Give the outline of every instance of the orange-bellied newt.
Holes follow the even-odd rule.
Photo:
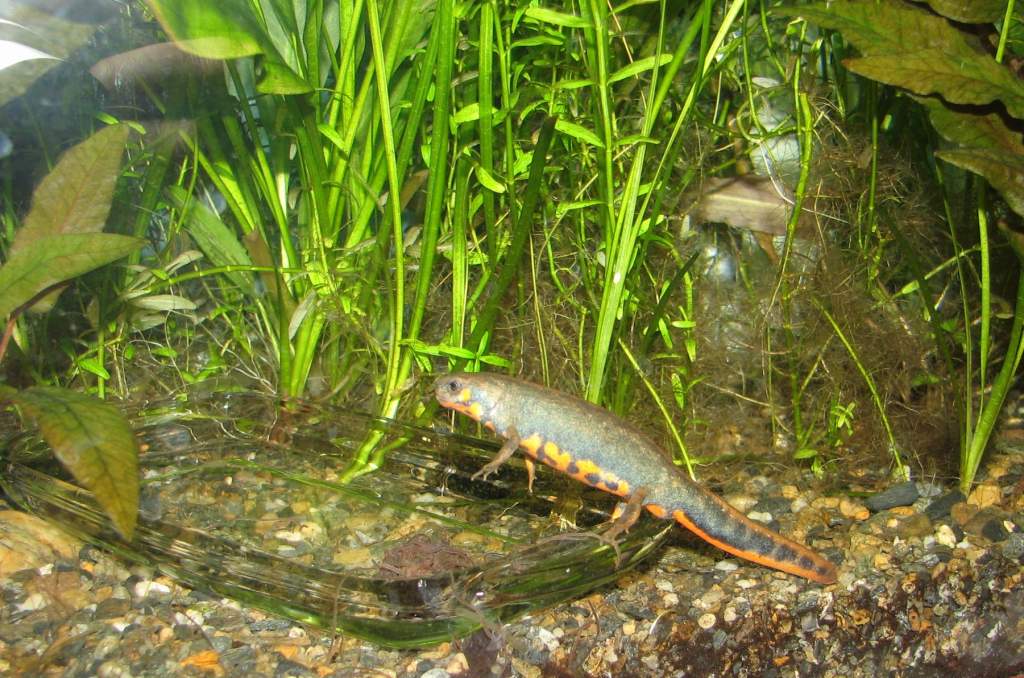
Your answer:
[[[476,475],[486,477],[508,459],[518,447],[526,452],[531,485],[533,477],[533,460],[540,461],[588,485],[616,495],[659,518],[673,519],[719,549],[748,560],[825,584],[836,581],[836,565],[806,547],[754,521],[686,476],[655,443],[621,418],[590,403],[547,388],[502,375],[458,373],[439,377],[433,389],[440,405],[467,415],[506,439],[500,453]]]

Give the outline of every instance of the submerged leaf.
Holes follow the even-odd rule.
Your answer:
[[[997,21],[1003,17],[1006,7],[1006,0],[926,0],[929,6],[937,13],[959,22],[968,23],[989,23]]]
[[[184,190],[176,186],[168,187],[168,194],[176,208],[185,212],[185,222],[190,235],[211,263],[217,266],[235,266],[252,267],[253,263],[246,250],[230,228],[207,206],[190,198]],[[252,296],[256,293],[251,274],[244,271],[230,271],[225,275],[246,294]]]
[[[823,27],[837,30],[862,53],[863,57],[846,60],[844,64],[852,71],[887,84],[904,87],[918,94],[938,93],[953,103],[986,104],[1000,99],[1014,117],[1024,117],[1024,88],[1008,70],[982,51],[979,42],[955,28],[945,19],[903,3],[858,0],[828,5],[822,3],[778,9],[780,13],[798,15]]]
[[[1010,129],[999,115],[992,113],[983,115],[952,109],[936,98],[917,97],[916,100],[924,106],[928,112],[931,121],[937,132],[948,141],[967,147],[984,148],[1000,150],[1024,157],[1024,144],[1019,133]]]
[[[994,149],[963,149],[938,151],[935,156],[959,167],[980,175],[999,191],[1012,209],[1018,214],[1024,216],[1024,157],[1011,155]]]
[[[9,258],[0,269],[0,319],[6,318],[10,313],[30,300],[45,289],[100,267],[127,255],[143,246],[146,240],[123,235],[100,233],[77,233],[62,235],[50,235],[35,239]]]
[[[714,178],[707,180],[701,188],[701,196],[693,212],[694,218],[699,222],[721,222],[731,226],[774,235],[786,234],[793,201],[781,192],[770,178],[744,176],[732,178]]]
[[[202,77],[220,73],[223,67],[220,61],[202,58],[184,51],[175,44],[167,42],[149,45],[110,56],[99,61],[90,69],[90,73],[109,91],[124,87],[177,76],[196,75]]]
[[[134,435],[127,421],[114,406],[87,395],[55,387],[33,387],[22,391],[5,393],[39,426],[42,436],[53,449],[55,454],[81,485],[93,493],[101,507],[105,510],[119,534],[129,541],[137,521],[139,488],[138,469],[138,450]]]
[[[206,0],[148,0],[147,3],[166,32],[184,50],[197,56],[213,59],[228,59],[253,55],[260,52],[260,41],[263,31],[256,20],[253,5],[245,0],[219,0],[213,3]]]
[[[17,42],[5,40],[0,40],[0,71],[21,62],[38,59],[47,59],[60,60],[57,57],[35,49],[31,47]]]
[[[102,129],[64,153],[52,171],[45,177],[34,191],[31,210],[26,217],[24,224],[16,233],[11,249],[12,256],[38,238],[65,233],[94,233],[102,230],[109,214],[117,180],[120,176],[121,160],[131,130],[126,125],[116,125]]]

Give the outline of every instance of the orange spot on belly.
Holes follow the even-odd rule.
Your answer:
[[[647,504],[646,509],[654,516],[662,519],[667,517],[667,510],[663,506],[656,504]]]

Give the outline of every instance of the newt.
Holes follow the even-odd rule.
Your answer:
[[[436,399],[444,407],[469,416],[506,440],[494,459],[473,476],[487,478],[520,448],[526,453],[530,487],[534,476],[534,460],[545,464],[585,484],[617,496],[627,503],[626,530],[644,508],[657,518],[674,520],[707,542],[735,556],[824,584],[834,583],[837,577],[836,566],[821,555],[753,520],[689,478],[658,445],[625,420],[604,409],[576,397],[508,376],[486,373],[454,373],[439,378],[434,385]]]

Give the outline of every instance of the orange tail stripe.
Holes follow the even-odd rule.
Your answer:
[[[797,563],[779,560],[756,552],[746,550],[712,537],[695,525],[683,511],[675,510],[672,514],[675,520],[702,539],[726,552],[747,560],[824,584],[830,584],[836,581],[836,566],[802,545],[778,535],[737,512],[732,517],[740,520],[759,533],[769,536],[774,543],[783,544],[791,549],[797,554],[810,560],[818,567],[824,569],[824,573],[814,569],[803,567]]]

